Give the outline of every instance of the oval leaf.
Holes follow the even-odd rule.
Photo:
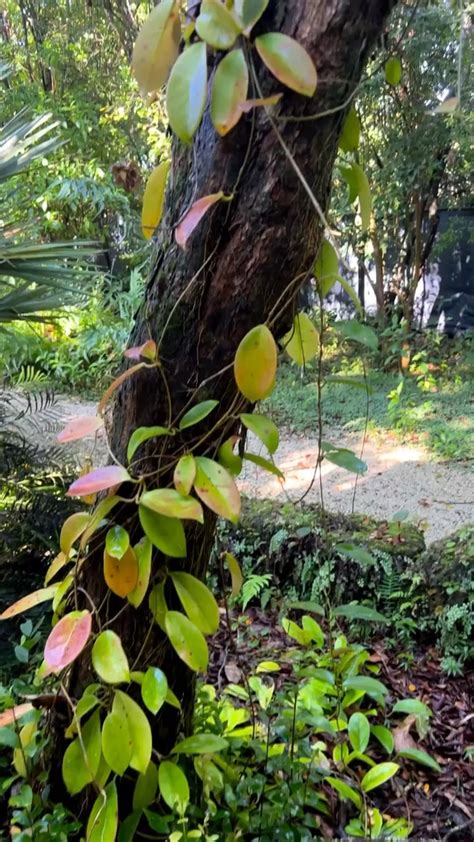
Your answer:
[[[344,122],[341,135],[339,142],[339,146],[343,152],[352,152],[358,149],[360,137],[360,121],[355,108],[353,106],[349,111]]]
[[[171,164],[169,161],[164,161],[154,168],[149,177],[146,185],[143,198],[141,222],[143,235],[146,239],[150,239],[158,226],[162,218],[167,180]]]
[[[132,742],[128,725],[128,720],[123,707],[118,706],[108,714],[104,721],[102,731],[102,750],[104,758],[112,771],[119,775],[123,775],[129,765],[132,754]]]
[[[218,400],[206,400],[193,407],[184,415],[179,424],[179,429],[183,430],[198,423],[205,418],[215,409],[219,402]]]
[[[207,91],[207,56],[205,43],[199,42],[188,47],[179,57],[175,63],[169,79],[166,102],[169,121],[173,131],[183,142],[190,143],[200,123],[205,108]]]
[[[127,459],[130,463],[139,446],[145,442],[153,438],[165,435],[172,435],[172,431],[170,429],[160,426],[155,426],[151,427],[141,427],[136,429],[132,434],[129,440],[127,450]]]
[[[129,766],[144,775],[147,770],[150,762],[152,750],[152,736],[150,724],[145,714],[139,705],[124,692],[117,690],[115,693],[112,711],[116,712],[120,712],[126,716],[128,724],[128,728],[132,744],[132,753],[129,764]]]
[[[96,433],[102,427],[104,423],[102,418],[98,416],[81,416],[71,420],[61,432],[57,435],[57,442],[64,443],[82,439]]]
[[[162,630],[166,632],[165,623],[165,619],[168,609],[165,598],[164,589],[165,582],[163,580],[153,588],[149,597],[149,608],[156,622]]]
[[[335,249],[331,243],[326,239],[324,239],[319,250],[318,255],[314,267],[314,273],[317,280],[319,292],[322,298],[326,297],[339,277],[339,260]]]
[[[217,50],[229,50],[234,44],[236,39],[240,33],[240,28],[236,20],[232,14],[220,0],[202,0],[200,8],[200,13],[196,21],[196,31],[201,39]]]
[[[206,672],[208,663],[208,646],[202,633],[182,612],[172,611],[168,611],[165,616],[164,620],[166,632],[171,643],[178,655],[187,665],[192,671]]]
[[[116,633],[111,630],[106,630],[97,637],[92,649],[92,663],[95,670],[101,679],[105,682],[111,684],[126,682],[130,681],[130,672],[127,657],[123,649],[120,638]]]
[[[261,59],[274,76],[281,82],[293,90],[311,98],[315,93],[317,82],[317,73],[313,61],[304,48],[297,42],[288,36],[281,33],[269,33],[256,38],[255,45]]]
[[[120,526],[115,526],[107,531],[105,547],[108,554],[118,559],[122,558],[128,549],[130,544],[129,535],[126,529]]]
[[[180,458],[175,468],[173,479],[176,490],[183,496],[188,496],[192,488],[195,479],[196,471],[196,466],[194,456],[189,452]]]
[[[109,465],[95,470],[86,474],[75,481],[66,492],[67,496],[85,496],[106,490],[127,481],[131,480],[129,473],[125,468],[115,465]]]
[[[283,339],[284,347],[290,358],[294,360],[298,365],[303,366],[314,358],[319,353],[319,335],[310,317],[305,312],[296,314],[292,328]]]
[[[361,753],[365,752],[369,742],[370,736],[370,724],[366,716],[362,712],[357,712],[352,714],[348,723],[348,735],[354,751]]]
[[[222,59],[217,68],[214,78],[211,97],[211,118],[214,126],[219,135],[224,136],[236,125],[242,115],[242,105],[247,99],[249,80],[249,74],[243,50],[237,48]]]
[[[361,323],[356,320],[352,320],[348,321],[340,321],[337,325],[337,331],[346,339],[354,341],[367,347],[374,351],[378,350],[378,337],[374,330],[370,327]]]
[[[279,433],[275,423],[265,416],[256,414],[241,414],[240,418],[242,422],[250,431],[254,433],[266,447],[271,454],[275,453],[279,445]]]
[[[88,820],[86,832],[86,842],[115,842],[118,826],[118,797],[115,782],[111,782],[100,792],[95,801]]]
[[[358,474],[364,474],[367,470],[367,464],[354,454],[351,450],[343,448],[337,448],[327,442],[323,442],[322,449],[324,454],[324,458],[345,470]]]
[[[428,768],[436,772],[441,773],[442,769],[435,759],[430,756],[429,754],[422,750],[414,748],[406,748],[398,752],[398,756],[412,761]]]
[[[223,467],[216,462],[206,457],[196,457],[196,476],[194,486],[195,491],[204,504],[215,513],[235,523],[238,521],[241,507],[240,494],[233,478]]]
[[[141,693],[143,701],[149,710],[156,715],[166,700],[168,689],[168,684],[166,676],[160,668],[149,667],[144,677],[141,687]]]
[[[262,16],[268,5],[269,0],[235,0],[234,4],[236,13],[241,21],[246,34],[249,34],[251,29]]]
[[[168,807],[173,810],[177,810],[180,815],[184,815],[189,799],[190,794],[189,787],[185,774],[176,764],[170,761],[162,761],[158,770],[158,781],[161,796]]]
[[[203,523],[204,516],[201,504],[195,498],[188,496],[184,496],[174,489],[156,489],[154,490],[145,492],[140,499],[140,505],[169,518],[190,519]]]
[[[67,558],[74,544],[83,533],[90,522],[91,516],[85,512],[76,512],[68,517],[61,528],[60,537],[60,548]]]
[[[284,479],[284,475],[282,471],[272,462],[256,454],[244,452],[244,459],[251,462],[266,471],[276,476],[280,479]]]
[[[234,374],[237,385],[241,393],[251,402],[262,400],[270,394],[274,385],[277,366],[277,347],[272,334],[266,325],[258,325],[249,331],[241,341],[237,349],[234,362]]]
[[[75,611],[68,614],[57,623],[50,634],[45,645],[44,658],[49,671],[55,673],[59,672],[75,660],[86,645],[91,632],[92,622],[92,617],[89,611]]]
[[[205,754],[223,751],[228,748],[228,742],[220,736],[210,733],[199,733],[182,740],[176,744],[171,753],[174,754],[186,754],[190,755],[201,754]]]
[[[392,86],[396,86],[400,83],[402,74],[402,68],[401,63],[399,58],[391,56],[385,64],[385,78],[388,84]]]
[[[203,634],[212,634],[216,632],[219,626],[219,611],[217,603],[213,595],[204,583],[189,573],[178,571],[168,573],[175,587],[181,603],[188,617]]]
[[[95,779],[99,766],[101,754],[101,742],[100,715],[97,710],[81,729],[81,739],[77,738],[67,747],[62,760],[62,775],[66,788],[71,795],[76,795],[87,785]]]
[[[162,0],[146,19],[140,30],[134,46],[132,61],[132,69],[142,93],[150,93],[159,90],[165,83],[172,67],[178,56],[181,37],[179,6],[178,0]]]
[[[227,469],[232,476],[238,476],[242,470],[242,459],[239,454],[234,453],[234,446],[240,441],[240,437],[236,436],[231,436],[219,447],[218,454],[218,460],[221,465]]]
[[[359,690],[376,699],[388,695],[388,690],[384,684],[378,680],[367,676],[351,676],[343,681],[343,688],[346,690]]]
[[[234,555],[229,552],[224,552],[224,559],[231,575],[232,587],[231,595],[235,597],[239,594],[243,583],[243,575],[239,564]]]
[[[194,203],[181,220],[175,230],[175,239],[178,245],[184,249],[190,236],[198,225],[203,217],[208,211],[213,206],[224,198],[224,193],[220,190],[218,193],[212,194],[201,198]],[[180,424],[180,429],[183,429]]]
[[[381,725],[371,725],[371,731],[374,737],[375,737],[385,750],[387,754],[391,754],[394,749],[394,738],[392,733],[389,728]]]
[[[133,802],[132,806],[134,811],[140,811],[151,805],[155,800],[158,787],[158,771],[156,765],[151,760],[145,773],[138,776],[133,795]]]
[[[42,603],[53,599],[58,588],[57,583],[48,587],[40,589],[23,597],[11,605],[0,614],[0,620],[7,620],[33,607]]]
[[[398,764],[391,762],[386,762],[384,763],[378,764],[369,770],[362,779],[361,786],[364,792],[368,792],[376,787],[380,786],[396,774],[399,768]]]
[[[139,505],[139,514],[140,522],[145,534],[154,546],[156,546],[163,554],[176,558],[184,558],[186,555],[186,540],[183,526],[180,520],[176,518],[172,518],[159,514],[144,506]]]
[[[134,547],[134,552],[137,559],[138,567],[138,573],[136,586],[127,596],[128,601],[136,608],[140,606],[144,599],[148,588],[151,573],[152,551],[152,545],[149,539],[145,537]]]
[[[138,579],[138,561],[133,550],[130,547],[120,559],[112,556],[105,549],[103,559],[103,570],[105,582],[112,592],[118,596],[124,598],[128,596],[136,587]]]
[[[330,786],[340,794],[343,799],[352,801],[357,808],[361,809],[363,803],[360,794],[352,787],[347,784],[343,781],[329,775],[325,780]]]

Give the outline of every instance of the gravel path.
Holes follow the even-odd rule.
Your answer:
[[[474,522],[474,475],[470,469],[458,463],[434,462],[429,452],[420,446],[402,442],[394,435],[386,434],[382,437],[370,434],[365,444],[363,458],[368,466],[367,473],[358,478],[354,508],[355,512],[368,514],[380,519],[390,519],[397,511],[407,511],[410,519],[426,528],[426,543],[432,543],[469,522]],[[309,488],[313,478],[317,455],[317,439],[283,432],[275,460],[285,475],[285,483],[248,462],[239,482],[242,491],[251,496],[288,498],[296,502]],[[322,466],[324,506],[335,511],[350,512],[352,508],[355,476],[325,461]],[[85,440],[77,446],[67,445],[65,452],[70,457],[73,452],[78,464],[90,455],[96,465],[106,460],[106,449],[99,436],[97,441]],[[55,406],[64,421],[69,417],[95,413],[95,404],[74,401],[60,398]],[[360,452],[361,435],[332,430],[325,435],[331,443]],[[319,474],[305,497],[306,502],[321,502]],[[265,451],[258,441],[250,438],[247,449],[265,456]],[[49,431],[42,440],[54,442],[54,431]]]

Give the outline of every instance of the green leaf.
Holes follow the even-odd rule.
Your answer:
[[[128,662],[119,636],[111,630],[107,630],[99,634],[92,649],[92,663],[95,670],[101,679],[105,682],[111,684],[126,682],[130,681],[130,674]]]
[[[176,490],[183,496],[188,496],[192,488],[195,479],[196,471],[196,466],[193,454],[189,453],[182,456],[175,467],[173,479]]]
[[[384,684],[378,680],[367,676],[350,676],[343,681],[343,688],[346,690],[359,690],[376,699],[386,696],[388,694],[388,690]]]
[[[145,537],[134,547],[134,551],[138,564],[138,574],[137,583],[134,589],[127,596],[128,601],[133,607],[138,608],[144,600],[149,583],[151,572],[152,550],[152,545],[149,538]]]
[[[392,753],[394,749],[394,738],[389,728],[379,725],[371,725],[371,731],[374,736],[382,746],[388,754]]]
[[[282,621],[282,626],[287,635],[298,642],[301,646],[307,646],[311,641],[311,633],[307,631],[300,628],[294,621],[284,618]]]
[[[399,58],[395,57],[390,57],[385,64],[385,78],[388,84],[392,86],[396,86],[400,83],[402,75],[402,68],[401,63]]]
[[[235,0],[234,4],[236,13],[241,22],[246,34],[249,34],[251,29],[261,18],[269,3],[269,0]]]
[[[200,13],[196,21],[196,31],[200,38],[216,50],[227,50],[231,49],[241,31],[237,21],[233,15],[220,0],[202,0],[200,8]]]
[[[374,609],[368,606],[357,604],[347,604],[345,605],[339,606],[332,612],[337,616],[342,616],[354,620],[362,620],[383,623],[389,623],[388,619]]]
[[[337,323],[336,329],[344,338],[358,343],[364,345],[374,351],[377,351],[378,347],[378,337],[374,330],[368,326],[362,324],[356,320],[351,320],[349,321],[341,321]]]
[[[188,496],[184,496],[174,489],[166,488],[161,489],[157,489],[143,493],[140,499],[140,505],[168,518],[188,519],[197,521],[203,524],[204,516],[201,504],[194,498]]]
[[[190,143],[200,123],[206,105],[207,87],[207,59],[205,43],[200,42],[187,47],[174,64],[168,83],[166,99],[168,116],[171,127],[175,134],[185,143]]]
[[[150,725],[146,716],[140,706],[123,691],[116,690],[112,710],[126,716],[132,745],[132,754],[129,763],[130,767],[142,774],[146,773],[151,758],[152,748],[152,735]]]
[[[164,632],[165,630],[165,617],[168,610],[165,598],[164,591],[165,582],[163,580],[153,588],[150,594],[149,603],[150,610],[156,622]]]
[[[348,201],[351,205],[356,200],[358,193],[358,179],[356,174],[351,166],[340,166],[339,169],[341,176],[348,186],[349,189],[348,194]]]
[[[414,714],[418,716],[431,717],[432,713],[431,709],[426,705],[417,699],[404,699],[397,702],[392,709],[392,714],[395,713]]]
[[[75,542],[83,534],[91,519],[90,513],[85,512],[75,512],[66,519],[62,526],[60,534],[60,550],[68,557]]]
[[[358,474],[364,474],[367,470],[367,464],[354,454],[351,450],[343,448],[337,448],[327,442],[323,442],[322,450],[324,454],[324,458],[342,468],[348,471]]]
[[[255,46],[260,57],[266,66],[277,79],[288,87],[303,95],[310,97],[314,95],[317,84],[317,73],[313,61],[304,48],[296,41],[288,36],[281,33],[268,33],[255,39]]]
[[[278,350],[272,334],[266,325],[257,325],[248,332],[240,342],[235,355],[234,364],[234,376],[239,390],[250,402],[254,403],[264,399],[272,392],[275,381],[278,357]]]
[[[429,754],[422,750],[414,748],[408,748],[397,752],[398,756],[410,760],[426,767],[436,772],[441,773],[442,769],[440,766]]]
[[[181,431],[195,425],[204,419],[218,406],[219,402],[218,400],[207,400],[201,402],[193,407],[187,412],[185,414],[179,423],[179,428]]]
[[[205,754],[223,751],[228,748],[228,742],[220,736],[210,733],[199,733],[182,740],[176,744],[171,753],[174,754],[186,754],[190,755]]]
[[[284,479],[284,475],[280,469],[272,462],[256,454],[244,452],[243,456],[244,460],[249,461],[261,468],[276,476],[281,479]]]
[[[105,545],[108,555],[118,559],[122,558],[130,546],[130,539],[127,530],[120,526],[115,526],[107,531]]]
[[[337,280],[339,275],[339,260],[335,249],[331,243],[326,239],[324,239],[319,250],[318,255],[315,262],[313,271],[318,283],[318,289],[322,298],[325,298]]]
[[[134,842],[136,839],[136,834],[142,815],[142,810],[136,810],[120,822],[119,830],[117,840],[117,842]],[[157,769],[156,772],[156,784],[157,782]]]
[[[352,801],[357,808],[361,810],[363,802],[362,798],[358,792],[340,779],[329,776],[325,778],[325,782],[329,783],[331,787],[337,791],[341,795],[343,799]]]
[[[248,69],[243,50],[238,49],[232,51],[222,59],[217,68],[214,78],[211,97],[211,118],[214,126],[219,135],[224,136],[237,124],[242,115],[241,105],[246,101],[248,93],[249,77]]]
[[[368,745],[370,737],[370,724],[366,716],[360,712],[356,712],[351,715],[348,724],[348,735],[354,751],[361,753],[364,753]]]
[[[234,447],[239,440],[239,436],[231,436],[219,447],[218,454],[218,461],[223,467],[227,469],[232,476],[238,476],[242,470],[242,459],[239,454],[234,454]]]
[[[360,318],[364,318],[364,309],[359,298],[357,294],[349,282],[342,276],[338,275],[336,279],[339,283],[348,296],[352,301],[357,312]],[[365,389],[365,383],[364,386]]]
[[[133,797],[133,810],[143,810],[150,806],[155,800],[158,787],[158,771],[154,762],[151,760],[145,773],[138,776],[135,786]]]
[[[236,597],[240,592],[243,581],[243,575],[239,564],[234,555],[229,552],[224,552],[224,559],[231,575],[232,587],[231,593],[232,597]]]
[[[352,152],[357,150],[359,146],[360,134],[360,120],[354,107],[351,107],[345,119],[339,141],[339,146],[343,152]]]
[[[132,742],[128,724],[128,720],[124,709],[120,707],[115,707],[107,716],[104,721],[102,731],[102,752],[107,763],[113,772],[122,776],[128,767],[132,756]]]
[[[396,774],[400,765],[392,762],[383,762],[385,763],[378,764],[369,770],[362,779],[361,786],[364,792],[368,792],[375,788],[380,786]]]
[[[315,644],[319,648],[323,648],[325,640],[324,634],[319,624],[311,616],[304,615],[301,622],[303,630],[309,634],[311,639]]]
[[[334,545],[334,550],[340,554],[348,557],[367,567],[373,566],[376,562],[373,556],[364,548],[350,543],[343,543]]]
[[[152,11],[146,19],[139,32],[134,47],[132,61],[132,69],[141,90],[144,94],[160,90],[167,80],[170,71],[179,53],[181,34],[179,3],[174,0],[162,0]]]
[[[316,357],[319,351],[319,335],[311,319],[305,312],[296,314],[292,329],[284,336],[282,341],[285,350],[292,360],[302,367]]]
[[[142,231],[145,239],[151,239],[161,220],[164,207],[166,187],[169,173],[171,166],[171,161],[163,161],[156,167],[152,171],[147,180],[142,203],[142,213],[141,217]],[[128,462],[133,457],[129,456],[127,451]]]
[[[152,426],[150,427],[140,427],[135,430],[130,437],[127,448],[127,459],[130,464],[137,449],[144,443],[150,439],[167,435],[173,435],[173,431],[168,428],[161,426]]]
[[[175,558],[184,558],[186,555],[186,540],[183,526],[180,520],[176,518],[170,518],[152,511],[143,505],[139,505],[139,519],[144,532],[154,546],[158,548],[163,554]]]
[[[166,701],[168,689],[168,684],[166,676],[161,669],[154,667],[149,667],[146,672],[141,686],[141,693],[143,701],[149,710],[156,715]]]
[[[343,385],[366,391],[370,394],[373,394],[373,389],[367,382],[362,379],[356,377],[348,376],[331,375],[326,378],[325,383],[332,383],[338,385]]]
[[[177,811],[180,815],[184,815],[188,804],[190,795],[189,786],[184,772],[173,761],[161,761],[158,771],[158,780],[161,797],[169,808]]]
[[[240,419],[245,426],[263,443],[271,454],[275,453],[279,445],[279,433],[277,428],[273,421],[263,415],[253,414],[241,414]]]
[[[100,792],[95,801],[88,820],[86,834],[86,842],[115,842],[118,826],[118,798],[115,782],[111,782]]]
[[[101,754],[100,714],[97,710],[81,729],[82,746],[78,736],[67,748],[62,759],[62,775],[66,788],[71,795],[76,795],[87,785],[92,783],[98,770]],[[84,756],[83,745],[85,750]]]
[[[205,673],[208,665],[208,646],[202,633],[182,612],[172,611],[168,611],[164,619],[166,632],[173,647],[178,655],[191,670]]]
[[[181,603],[187,615],[191,621],[203,634],[213,634],[219,629],[219,611],[217,603],[209,588],[201,581],[189,573],[178,571],[168,573],[174,585]]]
[[[312,601],[297,601],[289,604],[288,607],[291,610],[300,610],[313,613],[323,617],[325,616],[325,611],[324,607],[317,603]]]
[[[227,519],[236,524],[239,518],[241,505],[240,494],[233,478],[223,467],[216,462],[206,457],[197,456],[195,460],[196,464],[196,476],[194,486],[196,493],[205,505],[218,515]]]

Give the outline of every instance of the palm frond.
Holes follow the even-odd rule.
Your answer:
[[[28,109],[24,108],[19,112],[6,124],[0,130],[0,182],[5,180],[25,170],[35,159],[45,156],[63,144],[60,138],[56,137],[41,140],[59,126],[59,121],[52,121],[52,113],[47,113],[32,119],[28,119]]]

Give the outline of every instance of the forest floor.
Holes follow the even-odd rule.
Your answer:
[[[458,461],[440,461],[423,445],[407,436],[385,430],[381,433],[370,429],[365,439],[362,457],[368,467],[367,472],[358,478],[328,462],[322,464],[323,503],[326,508],[333,511],[363,513],[379,519],[392,519],[395,514],[402,519],[407,518],[424,527],[427,543],[432,543],[474,520],[474,489],[473,474],[468,465]],[[317,460],[317,440],[315,436],[283,429],[275,461],[285,475],[284,483],[256,466],[248,463],[239,483],[243,492],[250,496],[287,498],[297,502],[304,494],[306,502],[321,502],[319,474],[315,477],[315,467]],[[56,433],[69,417],[95,413],[97,404],[57,396],[47,429],[30,433],[40,444],[54,444]],[[97,466],[108,458],[104,440],[99,434],[97,441],[87,440],[77,445],[67,445],[64,452],[79,463],[90,457]],[[333,428],[324,434],[336,446],[350,448],[360,456],[364,435]],[[258,440],[250,439],[247,449],[265,456],[265,452]]]

